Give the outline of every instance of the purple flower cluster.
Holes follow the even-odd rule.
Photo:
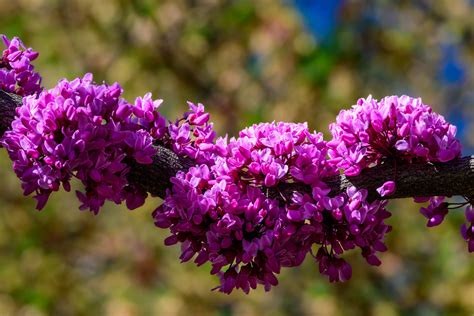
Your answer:
[[[443,116],[434,112],[418,98],[390,96],[378,101],[370,96],[366,99],[359,99],[352,109],[340,111],[336,122],[330,125],[333,140],[328,143],[331,160],[349,176],[358,175],[363,169],[390,159],[402,162],[445,162],[460,156],[461,148],[459,140],[455,138],[456,132],[456,127],[446,122]]]
[[[333,138],[328,144],[331,162],[343,170],[346,175],[351,176],[357,175],[364,169],[386,162],[397,165],[416,162],[445,162],[459,157],[461,153],[461,145],[456,136],[456,127],[446,122],[443,116],[434,112],[418,98],[390,96],[378,101],[369,96],[365,99],[361,99],[349,110],[342,110],[338,116],[336,123],[331,124],[330,128]],[[448,212],[449,203],[445,202],[445,196],[427,198],[420,197],[414,198],[416,202],[429,202],[428,207],[422,207],[420,211],[428,220],[427,227],[438,226],[444,219]],[[396,181],[387,181],[377,190],[381,197],[389,195],[396,190]],[[463,237],[468,241],[471,248],[472,233],[465,224],[462,230]]]
[[[415,202],[421,203],[429,201],[429,206],[420,208],[420,213],[428,219],[427,226],[432,227],[437,226],[441,224],[448,213],[452,204],[445,202],[446,197],[440,196],[434,196],[436,197],[424,198],[415,198]],[[465,211],[465,215],[467,222],[461,226],[461,234],[464,239],[468,244],[468,252],[474,252],[474,207],[471,201],[463,203],[459,203],[456,207],[451,207],[451,209],[455,208],[459,208],[463,206],[467,205]]]
[[[331,197],[329,188],[322,180],[326,177],[337,174],[337,170],[327,161],[327,146],[321,134],[309,133],[306,124],[264,123],[242,130],[237,139],[219,139],[214,147],[211,162],[190,168],[188,172],[181,172],[171,179],[173,186],[162,205],[154,211],[155,224],[162,228],[170,228],[171,236],[164,241],[168,245],[180,242],[182,246],[181,261],[187,261],[193,258],[196,264],[200,265],[208,261],[212,264],[212,274],[218,274],[221,280],[220,291],[229,293],[236,287],[246,292],[262,283],[266,290],[277,283],[276,275],[282,267],[292,267],[300,265],[315,243],[321,247],[314,257],[319,263],[321,273],[327,275],[331,281],[344,281],[351,277],[351,266],[339,256],[346,250],[359,247],[369,263],[377,266],[380,262],[374,253],[386,250],[383,240],[384,236],[391,228],[382,222],[391,215],[384,209],[386,202],[366,202],[367,191],[350,188],[346,193]],[[307,192],[293,192],[288,200],[280,190],[281,184],[299,183],[307,185],[311,190]]]
[[[433,227],[441,224],[445,217],[448,213],[448,208],[449,204],[445,201],[445,197],[441,197],[421,198],[415,198],[415,202],[421,203],[424,202],[429,201],[429,206],[420,208],[420,213],[428,219],[427,226],[429,227]]]
[[[7,48],[2,53],[0,61],[0,90],[17,94],[23,96],[39,93],[41,90],[41,78],[39,74],[34,71],[34,66],[30,63],[37,58],[39,54],[30,48],[26,49],[26,48],[19,38],[15,37],[10,41],[5,35],[1,35],[3,42]]]
[[[188,104],[190,111],[185,113],[183,117],[179,119],[173,124],[169,124],[168,129],[168,134],[164,143],[176,153],[182,156],[186,156],[195,160],[197,164],[204,163],[208,163],[212,158],[216,147],[214,146],[215,132],[213,128],[213,124],[209,122],[210,115],[204,111],[204,106],[200,102],[197,106],[189,101]]]
[[[84,78],[71,81],[63,80],[54,88],[34,96],[24,97],[23,106],[17,108],[18,117],[12,122],[12,130],[7,132],[1,142],[7,150],[14,163],[14,170],[21,180],[25,196],[36,192],[37,208],[42,209],[52,191],[57,191],[62,183],[65,190],[70,191],[70,181],[73,176],[78,179],[85,185],[85,192],[77,191],[77,195],[82,204],[80,209],[89,209],[96,214],[107,199],[118,203],[126,199],[127,206],[132,209],[142,205],[147,194],[127,182],[126,176],[128,169],[124,159],[133,159],[142,164],[150,164],[155,151],[152,145],[153,136],[158,137],[164,133],[165,121],[155,110],[161,102],[151,100],[151,94],[137,100],[133,105],[120,98],[122,90],[117,83],[109,86],[105,84],[99,85],[93,83],[92,75],[88,74]]]

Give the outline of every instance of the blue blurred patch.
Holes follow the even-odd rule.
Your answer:
[[[446,97],[450,103],[447,109],[447,120],[456,126],[458,130],[457,136],[461,141],[463,145],[464,151],[473,149],[468,140],[469,117],[466,115],[467,109],[462,105],[461,98],[464,89],[463,85],[466,81],[468,74],[468,67],[462,59],[459,45],[452,43],[446,43],[441,46],[441,56],[440,65],[438,71],[438,80],[448,88]]]
[[[330,39],[336,29],[338,21],[338,12],[345,0],[293,0],[294,7],[298,10],[302,17],[304,23],[309,32],[311,32],[319,42],[324,42]]]
[[[466,77],[466,67],[461,59],[458,45],[450,44],[446,44],[441,47],[442,52],[442,56],[441,61],[439,72],[439,77],[442,83],[451,85],[456,84],[461,84],[465,81]]]

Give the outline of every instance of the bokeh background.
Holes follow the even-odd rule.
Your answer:
[[[203,102],[211,113],[218,133],[235,135],[242,127],[261,121],[308,121],[310,127],[328,134],[328,126],[340,110],[354,104],[358,98],[371,94],[377,98],[393,94],[419,96],[457,125],[467,154],[472,154],[474,146],[474,1],[470,0],[366,0],[162,0],[0,0],[0,33],[21,38],[41,53],[35,65],[44,78],[44,87],[51,87],[61,78],[73,78],[92,71],[97,81],[118,82],[123,86],[125,97],[130,100],[149,91],[166,101],[161,109],[171,120],[186,109],[186,100]],[[309,257],[301,268],[282,271],[279,286],[266,294],[261,288],[248,295],[236,292],[229,296],[211,291],[218,279],[208,274],[209,268],[179,263],[179,248],[162,246],[167,232],[154,228],[150,213],[161,202],[150,198],[145,206],[133,212],[109,203],[98,216],[79,210],[74,194],[57,193],[42,212],[35,211],[33,199],[23,196],[6,154],[0,151],[0,315],[216,315],[421,315],[474,315],[474,256],[468,254],[458,228],[463,219],[462,211],[454,212],[441,227],[428,229],[414,204],[407,200],[395,201],[390,208],[394,215],[389,221],[395,228],[388,238],[389,251],[382,255],[382,267],[369,267],[356,251],[348,255],[354,271],[352,280],[343,284],[330,284],[320,275],[314,261]]]

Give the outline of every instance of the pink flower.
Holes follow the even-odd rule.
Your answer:
[[[78,191],[77,196],[82,203],[80,209],[89,209],[96,214],[107,199],[119,203],[125,200],[130,208],[135,208],[143,204],[146,193],[127,182],[128,166],[123,162],[125,158],[132,159],[141,164],[148,164],[152,162],[152,157],[155,153],[151,131],[155,129],[162,129],[162,118],[151,105],[151,96],[147,95],[142,99],[138,99],[137,104],[133,105],[120,98],[122,90],[118,84],[108,85],[104,84],[100,85],[93,83],[92,75],[87,74],[83,77],[71,81],[61,80],[55,88],[43,92],[36,96],[28,96],[24,98],[23,105],[17,109],[18,117],[12,124],[12,130],[5,133],[1,143],[8,150],[10,157],[14,162],[14,169],[21,180],[25,195],[36,192],[37,208],[42,210],[51,192],[58,191],[61,185],[69,191],[71,177],[76,177],[84,184],[85,192]],[[155,124],[147,124],[146,114],[150,112],[154,119]]]
[[[382,186],[377,189],[377,191],[380,195],[382,197],[388,196],[395,192],[396,186],[394,181],[386,181]]]
[[[30,63],[38,57],[38,53],[34,51],[30,48],[26,48],[19,38],[15,37],[10,41],[5,35],[1,35],[3,42],[7,47],[0,56],[0,89],[5,91],[14,93],[21,96],[25,96],[39,93],[41,90],[41,78],[39,74],[34,71],[34,66]]]

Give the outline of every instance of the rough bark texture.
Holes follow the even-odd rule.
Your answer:
[[[429,164],[410,164],[398,166],[395,179],[395,167],[388,165],[382,165],[365,170],[361,175],[354,177],[341,176],[335,179],[329,181],[331,188],[340,191],[346,189],[352,185],[359,188],[366,188],[369,192],[369,196],[373,199],[379,199],[381,198],[375,190],[386,181],[391,180],[395,180],[396,184],[396,193],[386,198],[390,199],[412,197],[447,196],[451,196],[458,195],[468,197],[474,197],[474,156],[468,156],[445,163]]]
[[[370,199],[382,199],[376,191],[385,181],[391,180],[396,182],[396,190],[394,194],[385,198],[389,199],[411,197],[438,196],[438,195],[449,196],[459,195],[470,198],[474,196],[474,156],[468,156],[445,163],[429,164],[416,164],[398,165],[396,175],[394,166],[383,164],[366,170],[358,176],[350,177],[342,175],[326,179],[331,189],[331,194],[336,195],[351,186],[368,189]],[[190,159],[179,157],[172,151],[162,146],[156,146],[157,151],[152,165],[141,165],[135,162],[130,162],[131,169],[128,177],[131,182],[141,187],[154,196],[164,197],[167,189],[171,187],[170,178],[178,172],[187,170],[194,163]],[[21,104],[21,98],[13,94],[7,93],[0,90],[0,137],[9,128],[15,115],[15,108]],[[290,198],[292,193],[296,191],[304,191],[309,192],[310,187],[300,184],[285,184],[268,191],[269,195],[283,201]]]
[[[170,179],[179,171],[185,171],[194,164],[192,160],[180,157],[171,150],[161,146],[156,146],[157,153],[153,158],[153,163],[150,165],[145,165],[139,164],[134,161],[130,163],[131,168],[128,176],[128,180],[133,183],[144,189],[151,194],[162,198],[164,197],[167,189],[171,187]]]
[[[2,136],[6,130],[10,128],[11,124],[16,114],[15,110],[17,106],[21,105],[22,99],[18,95],[10,93],[0,90],[0,136]]]

